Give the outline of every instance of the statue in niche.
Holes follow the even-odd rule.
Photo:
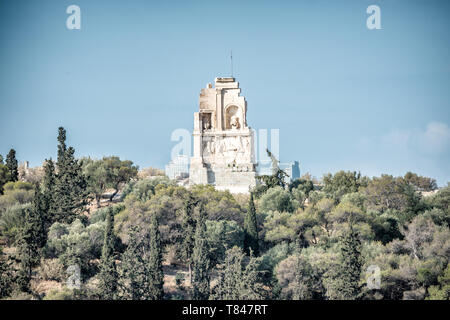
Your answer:
[[[233,115],[230,120],[230,125],[231,129],[238,129],[240,128],[239,119],[236,115]]]
[[[210,130],[211,128],[211,124],[208,118],[204,118],[203,127],[204,130],[207,131],[205,130]]]

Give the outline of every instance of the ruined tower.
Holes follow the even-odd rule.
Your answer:
[[[247,108],[247,103],[244,97],[240,96],[239,83],[232,77],[215,78],[215,88],[209,83],[206,88],[201,90],[199,101],[199,112],[194,112],[194,129],[193,134],[194,152],[190,162],[189,184],[210,184],[221,190],[227,189],[234,193],[248,193],[249,188],[256,186],[256,175],[254,153],[254,143],[253,132],[247,124],[246,118]]]

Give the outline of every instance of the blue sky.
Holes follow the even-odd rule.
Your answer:
[[[230,76],[229,55],[233,49],[234,73],[248,102],[248,124],[256,129],[280,129],[280,156],[282,161],[299,160],[302,171],[320,177],[325,173],[340,170],[359,170],[370,177],[384,173],[400,175],[410,171],[435,178],[442,187],[450,180],[450,1],[389,0],[291,1],[106,1],[94,0],[48,1],[0,0],[0,153],[5,155],[11,147],[15,148],[20,161],[29,160],[32,166],[39,165],[45,158],[56,157],[56,138],[58,125],[68,130],[68,143],[76,148],[77,157],[113,155],[132,160],[141,167],[153,166],[163,168],[175,143],[170,140],[171,132],[179,127],[192,130],[193,112],[197,111],[199,90],[218,76]],[[68,30],[66,8],[73,3],[81,7],[81,30]],[[381,30],[368,30],[366,8],[373,3],[381,7]]]

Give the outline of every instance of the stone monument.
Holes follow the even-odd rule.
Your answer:
[[[256,178],[253,131],[248,127],[246,119],[247,105],[245,98],[240,95],[239,83],[231,77],[215,78],[215,89],[210,83],[201,91],[199,101],[199,112],[194,112],[194,127],[193,134],[194,152],[190,162],[189,185],[200,184],[210,184],[221,190],[227,189],[234,193],[248,193],[250,188],[256,186]]]

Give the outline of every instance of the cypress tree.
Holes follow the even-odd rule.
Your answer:
[[[45,227],[47,231],[54,222],[56,222],[55,209],[55,202],[54,198],[56,178],[54,162],[51,159],[49,160],[46,159],[44,165],[44,176],[41,184],[42,204],[44,212],[46,212],[46,216]]]
[[[244,247],[247,253],[249,253],[251,249],[255,255],[259,255],[258,235],[257,226],[256,211],[254,203],[253,193],[251,191],[250,195],[249,206],[244,222]]]
[[[117,298],[118,278],[115,262],[115,243],[116,241],[113,229],[114,221],[113,213],[112,208],[108,208],[108,212],[106,218],[106,225],[101,260],[99,279],[100,277],[99,285],[99,289],[101,298],[107,300],[112,300]]]
[[[337,279],[337,291],[340,295],[339,299],[350,300],[354,300],[360,298],[361,288],[359,283],[363,264],[361,253],[361,243],[357,234],[350,224],[350,228],[340,240],[341,248],[340,264],[339,265]]]
[[[71,147],[67,148],[65,143],[66,135],[64,128],[60,127],[59,130],[58,141],[59,143],[58,148],[57,171],[54,192],[54,213],[56,222],[71,223],[75,218],[84,208],[86,204],[87,186],[85,178],[83,174],[81,165],[74,157],[75,150]]]
[[[42,236],[41,219],[34,209],[27,209],[25,212],[25,221],[20,233],[19,244],[20,272],[19,273],[18,282],[21,289],[26,292],[30,291],[29,285],[32,275],[32,268],[38,264],[40,259],[40,243]]]
[[[192,280],[193,292],[193,300],[206,300],[209,298],[210,290],[210,267],[209,246],[206,237],[206,213],[202,204],[201,203],[196,223],[195,242],[192,256],[193,272]]]
[[[33,208],[30,210],[33,210],[33,227],[35,231],[35,241],[39,248],[43,248],[46,243],[47,239],[47,235],[48,229],[50,225],[48,221],[48,210],[47,212],[48,205],[45,196],[39,189],[36,185],[35,189],[35,193],[33,201]]]
[[[0,164],[3,164],[3,157],[0,153]]]
[[[149,233],[150,242],[149,249],[148,265],[149,285],[149,299],[154,300],[161,300],[164,295],[163,287],[164,281],[164,276],[162,264],[162,255],[160,234],[159,230],[159,226],[156,214],[152,214],[151,219],[151,223]]]
[[[6,165],[8,169],[10,177],[10,181],[12,181],[14,182],[18,180],[18,162],[16,158],[16,152],[14,149],[10,149],[6,159]]]
[[[59,127],[58,130],[58,136],[57,140],[58,140],[57,160],[57,165],[59,169],[64,168],[67,148],[65,141],[66,141],[66,131],[63,127]]]
[[[140,263],[141,253],[139,249],[140,245],[138,241],[138,227],[132,226],[128,232],[128,245],[125,251],[122,256],[121,261],[121,266],[120,281],[123,294],[122,294],[125,299],[138,300],[140,297],[140,290],[139,285],[141,282],[141,277],[143,273],[140,269],[141,265]]]
[[[10,264],[8,260],[3,257],[3,254],[2,247],[0,247],[0,299],[7,297],[11,294],[12,290],[13,280],[12,269]]]
[[[194,210],[196,202],[193,196],[189,194],[185,202],[182,224],[182,232],[181,255],[182,259],[187,263],[189,271],[189,281],[192,282],[192,257],[193,249],[195,241],[195,227]]]
[[[259,271],[258,273],[256,259],[250,250],[250,258],[245,266],[246,255],[239,247],[236,246],[231,249],[227,250],[225,260],[223,264],[219,266],[218,275],[219,273],[219,280],[214,289],[214,298],[221,300],[250,300],[259,299],[262,297],[260,293],[262,286],[258,281]]]

